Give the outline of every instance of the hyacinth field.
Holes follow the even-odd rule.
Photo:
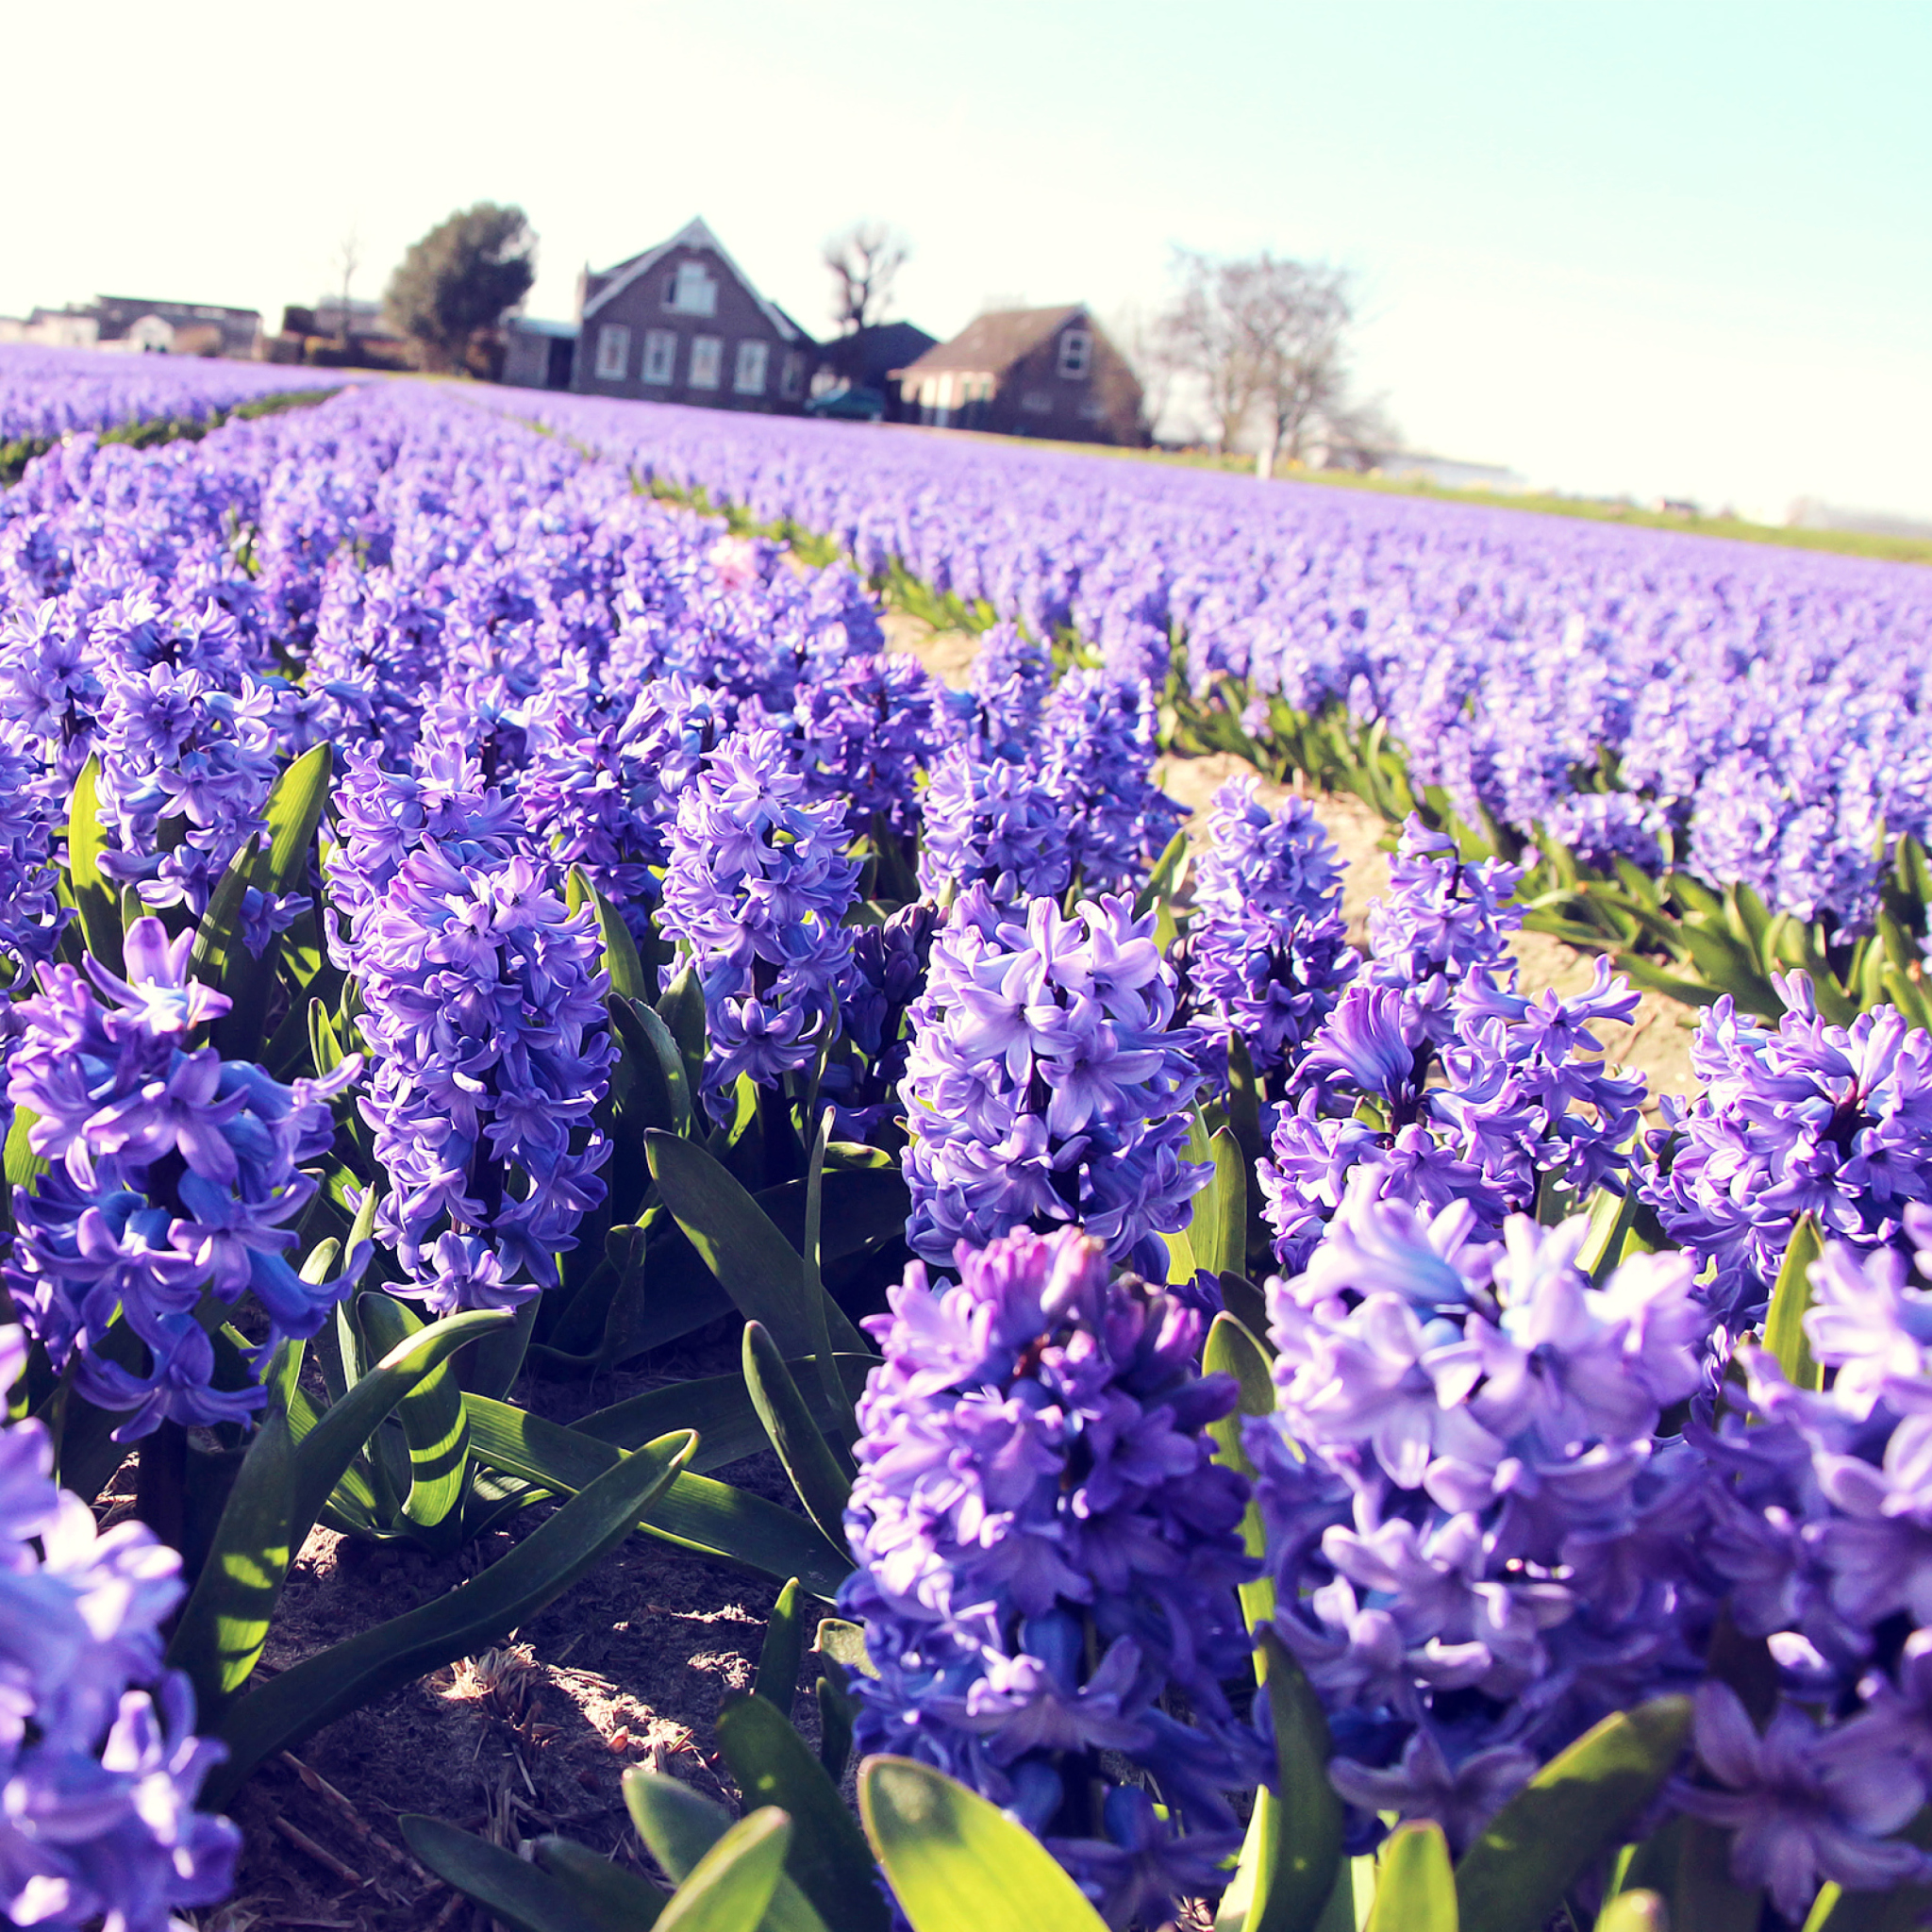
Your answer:
[[[1932,1914],[1932,1049],[1924,970],[1932,887],[1931,579],[1920,570],[924,435],[400,380],[274,398],[264,372],[0,351],[0,442],[27,450],[0,499],[0,946],[7,1173],[0,1450],[0,1907],[20,1926],[506,1925],[526,1932],[1902,1932]],[[1694,1079],[1664,1093],[1605,1057],[1644,994],[1674,1003]],[[1387,823],[1387,891],[1352,921],[1328,806],[1341,792]],[[712,1647],[750,1632],[710,1703],[623,1671],[687,1624]],[[885,641],[906,615],[974,641],[959,685]],[[408,1727],[465,1699],[495,1785]],[[1568,994],[1526,974],[1524,930],[1597,961]],[[1195,824],[1160,781],[1207,757],[1233,773]],[[586,1738],[545,1695],[567,1678],[610,1721]]]

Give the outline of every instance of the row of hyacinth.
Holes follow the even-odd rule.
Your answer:
[[[831,535],[871,574],[892,565],[1046,639],[1071,628],[1097,647],[1109,673],[1163,681],[1171,655],[1198,691],[1224,677],[1305,712],[1341,705],[1361,724],[1383,724],[1421,783],[1441,784],[1471,824],[1483,808],[1524,835],[1542,824],[1591,864],[1662,864],[1662,841],[1712,883],[1743,882],[1778,907],[1856,924],[1872,917],[1882,839],[1932,830],[1932,591],[1914,567],[1757,546],[1747,549],[1663,531],[1298,485],[947,438],[878,438],[859,427],[546,394],[525,407],[629,470],[742,506],[754,518]],[[1267,703],[1248,714],[1265,736]]]

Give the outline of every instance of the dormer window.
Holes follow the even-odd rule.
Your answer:
[[[664,308],[670,311],[708,317],[716,313],[718,284],[700,261],[688,259],[678,264],[674,274],[667,278],[664,291]]]
[[[1082,379],[1089,374],[1091,360],[1092,336],[1089,330],[1071,327],[1059,337],[1058,375],[1062,378]]]

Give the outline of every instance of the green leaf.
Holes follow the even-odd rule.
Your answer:
[[[400,1401],[465,1343],[508,1325],[513,1320],[508,1310],[476,1310],[445,1319],[410,1337],[348,1386],[345,1394],[324,1413],[313,1428],[299,1438],[291,1462],[291,1542],[298,1549],[357,1455]],[[356,1362],[345,1358],[344,1370],[354,1376]],[[351,1348],[357,1346],[353,1326],[347,1324]]]
[[[822,1247],[824,1165],[835,1116],[829,1108],[822,1115],[808,1158],[806,1190],[804,1239],[801,1251],[805,1273],[806,1305],[813,1330],[813,1347],[823,1399],[837,1418],[831,1441],[832,1454],[848,1479],[853,1473],[845,1444],[858,1440],[858,1430],[855,1414],[839,1378],[826,1316],[827,1302],[823,1290]]]
[[[1247,1168],[1240,1144],[1231,1128],[1223,1125],[1209,1139],[1208,1149],[1215,1172],[1208,1187],[1195,1198],[1193,1214],[1188,1231],[1197,1266],[1218,1276],[1224,1271],[1240,1272],[1246,1266]]]
[[[254,1672],[293,1553],[291,1547],[292,1449],[286,1414],[272,1409],[260,1423],[225,1503],[208,1558],[177,1622],[166,1654],[167,1665],[185,1672],[194,1686],[199,1719],[206,1726]]]
[[[902,1757],[875,1755],[860,1766],[858,1794],[866,1834],[913,1932],[1102,1932],[1103,1922],[1071,1878],[1035,1837],[979,1795],[925,1765]]]
[[[634,940],[617,908],[590,880],[579,866],[570,868],[570,879],[581,891],[586,902],[594,909],[602,945],[602,966],[609,976],[610,991],[622,1000],[648,1002],[651,994]]]
[[[682,1469],[638,1525],[646,1535],[690,1552],[753,1570],[780,1582],[796,1576],[805,1587],[829,1602],[854,1565],[842,1549],[834,1548],[815,1526],[800,1515],[765,1499]],[[584,1491],[618,1461],[622,1451],[505,1404],[467,1396],[472,1455],[491,1467],[565,1495]]]
[[[625,1051],[637,1091],[632,1107],[625,1110],[625,1121],[634,1110],[641,1121],[640,1133],[655,1125],[684,1138],[691,1132],[692,1115],[691,1093],[682,1058],[664,1021],[647,1005],[613,997],[609,1011]]]
[[[812,1354],[815,1324],[807,1306],[803,1259],[741,1183],[696,1144],[656,1131],[645,1137],[651,1172],[668,1209],[741,1313],[766,1325],[785,1356]],[[864,1353],[864,1341],[836,1304],[822,1295],[835,1349]]]
[[[792,1824],[783,1811],[770,1806],[755,1811],[729,1829],[692,1869],[657,1922],[662,1932],[757,1932],[764,1919],[794,1836]]]
[[[461,1391],[452,1368],[445,1363],[423,1377],[401,1398],[396,1410],[408,1448],[411,1481],[402,1506],[402,1517],[431,1549],[446,1554],[459,1546],[468,1459],[468,1430]],[[415,1336],[425,1332],[425,1324],[394,1298],[374,1291],[358,1297],[357,1314],[365,1334],[385,1357]]]
[[[493,1641],[535,1614],[583,1576],[629,1534],[639,1518],[672,1482],[695,1443],[688,1432],[648,1445],[606,1473],[478,1577],[448,1593],[303,1661],[233,1704],[217,1731],[232,1757],[214,1773],[205,1803],[220,1809],[262,1759],[362,1704]]]
[[[656,1924],[668,1902],[667,1895],[653,1884],[575,1840],[548,1834],[536,1840],[532,1848],[536,1866],[560,1883],[577,1907],[595,1919],[608,1932],[641,1932]]]
[[[332,780],[332,748],[325,741],[297,757],[274,783],[264,808],[269,836],[268,851],[255,856],[248,879],[262,891],[278,896],[300,891],[307,882],[309,858]],[[220,985],[232,1000],[230,1010],[214,1024],[213,1041],[228,1058],[258,1059],[282,945],[271,944],[256,958],[239,940],[239,926],[226,941]]]
[[[1146,884],[1137,897],[1134,911],[1135,919],[1142,918],[1158,904],[1170,901],[1174,897],[1187,864],[1189,854],[1187,832],[1184,828],[1175,832],[1149,874]]]
[[[1299,1667],[1269,1631],[1261,1640],[1260,1659],[1275,1740],[1278,1773],[1276,1792],[1258,1790],[1236,1881],[1244,1883],[1250,1902],[1242,1922],[1243,1932],[1312,1932],[1342,1872],[1342,1806],[1326,1774],[1332,1743],[1321,1704]]]
[[[759,1322],[747,1321],[742,1337],[743,1374],[764,1429],[806,1510],[828,1541],[836,1544],[843,1535],[842,1523],[852,1482],[813,1421],[770,1334]]]
[[[1414,1821],[1399,1825],[1385,1841],[1379,1857],[1374,1900],[1367,1924],[1367,1932],[1457,1932],[1459,1922],[1457,1897],[1446,1840],[1441,1827],[1432,1821]],[[1472,1926],[1472,1932],[1489,1932],[1488,1926]]]
[[[676,1882],[683,1882],[732,1826],[731,1816],[724,1807],[676,1779],[634,1767],[624,1773],[622,1784],[626,1806],[639,1836],[658,1864]],[[791,1878],[781,1872],[759,1932],[826,1932],[825,1925]]]
[[[1675,1882],[1670,1901],[1670,1924],[1685,1932],[1757,1932],[1764,1913],[1764,1894],[1760,1889],[1740,1887],[1733,1881],[1730,1869],[1731,1833],[1723,1827],[1687,1817],[1683,1822]]]
[[[1596,1921],[1594,1932],[1668,1932],[1669,1923],[1665,1903],[1660,1894],[1648,1889],[1621,1892],[1606,1903]]]
[[[189,975],[225,991],[229,975],[239,970],[240,960],[247,956],[241,935],[241,915],[245,891],[256,883],[258,868],[265,872],[265,859],[258,843],[245,841],[216,885],[195,931],[190,956]]]
[[[754,1685],[754,1693],[767,1700],[789,1718],[794,1701],[803,1655],[803,1632],[800,1615],[801,1589],[797,1578],[786,1581],[770,1614]]]
[[[6,1138],[4,1155],[5,1179],[9,1188],[24,1187],[31,1189],[40,1176],[47,1172],[50,1164],[45,1158],[34,1152],[29,1140],[30,1130],[40,1116],[25,1105],[17,1105]]]
[[[1605,1849],[1620,1842],[1675,1767],[1689,1731],[1691,1708],[1688,1698],[1669,1696],[1609,1716],[1552,1759],[1499,1813],[1465,1853],[1456,1872],[1456,1888],[1463,1919],[1484,1932],[1540,1932],[1579,1874]]]
[[[687,964],[675,977],[656,1004],[656,1010],[669,1030],[683,1059],[690,1081],[694,1088],[703,1065],[707,1041],[704,994],[694,969]]]
[[[1932,1886],[1913,1882],[1880,1891],[1839,1891],[1828,1903],[1825,1894],[1837,1890],[1826,1886],[1803,1932],[1918,1932],[1932,1915]],[[1923,1808],[1897,1836],[1924,1851],[1932,1850],[1932,1807]]]
[[[118,892],[100,869],[100,858],[106,844],[98,813],[99,757],[91,754],[75,781],[67,825],[69,881],[87,951],[109,971],[119,975],[125,970]]]
[[[720,1747],[747,1803],[780,1807],[798,1826],[785,1865],[788,1873],[826,1923],[845,1932],[890,1932],[891,1915],[879,1890],[865,1840],[837,1788],[783,1711],[763,1697],[750,1696],[728,1701],[716,1721]]]
[[[1823,1389],[1823,1372],[1810,1354],[1803,1321],[1811,1302],[1809,1269],[1823,1254],[1823,1237],[1815,1215],[1807,1211],[1794,1224],[1770,1301],[1764,1330],[1765,1341],[1794,1388],[1816,1391]]]
[[[625,1449],[675,1427],[691,1427],[700,1433],[700,1448],[690,1468],[700,1474],[762,1451],[770,1446],[750,1391],[741,1374],[697,1378],[654,1390],[578,1419],[570,1425],[576,1433]],[[820,1427],[828,1426],[832,1417],[822,1405],[815,1363],[808,1359],[786,1364]],[[862,1391],[875,1359],[850,1355],[835,1358],[848,1400]]]
[[[441,1821],[418,1814],[402,1813],[396,1821],[410,1853],[425,1868],[476,1903],[515,1932],[621,1932],[621,1922],[585,1908],[560,1882],[510,1852]],[[649,1925],[652,1920],[638,1920],[638,1925]]]
[[[1240,1388],[1238,1406],[1230,1414],[1208,1425],[1217,1461],[1253,1481],[1256,1472],[1241,1441],[1244,1421],[1274,1413],[1274,1391],[1267,1357],[1250,1332],[1232,1315],[1222,1311],[1211,1324],[1202,1357],[1204,1372],[1233,1374]],[[1274,1583],[1264,1576],[1241,1588],[1241,1602],[1251,1631],[1272,1623],[1275,1609]],[[1258,1501],[1251,1497],[1243,1514],[1242,1534],[1248,1556],[1261,1557],[1267,1541]]]

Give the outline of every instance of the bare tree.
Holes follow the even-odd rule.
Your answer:
[[[353,279],[360,264],[359,237],[353,226],[339,242],[336,253],[336,264],[341,275],[341,302],[340,334],[345,343],[350,334],[350,301]]]
[[[1300,460],[1318,428],[1340,427],[1352,408],[1343,340],[1354,314],[1351,282],[1345,271],[1261,254],[1241,259],[1217,259],[1183,249],[1176,252],[1177,294],[1162,318],[1161,332],[1176,363],[1199,380],[1219,427],[1219,445],[1224,450],[1251,424],[1257,435],[1257,473],[1267,478],[1281,457]]]
[[[868,220],[856,223],[825,242],[823,258],[835,281],[832,312],[840,333],[850,333],[881,321],[890,303],[894,277],[911,251],[906,239],[887,224]]]

